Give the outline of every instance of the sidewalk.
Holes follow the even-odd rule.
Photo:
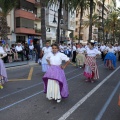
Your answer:
[[[28,60],[30,61],[22,61],[9,63],[5,63],[5,66],[6,68],[15,67],[29,65],[37,65],[39,64],[34,62],[36,61],[32,60]]]

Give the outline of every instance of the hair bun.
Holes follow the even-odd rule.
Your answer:
[[[90,40],[91,43],[95,43],[95,41],[94,40]]]

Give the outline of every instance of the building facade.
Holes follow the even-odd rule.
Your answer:
[[[57,32],[58,20],[58,12],[59,4],[54,4],[52,5],[47,7],[46,10],[46,39],[52,43],[56,41]],[[72,13],[63,8],[62,11],[62,15],[60,23],[61,23],[60,26],[60,41],[63,42],[68,42],[66,41],[70,40],[70,33],[74,31],[75,29],[75,12],[74,14],[70,14]]]
[[[86,43],[89,37],[89,27],[85,27],[84,25],[84,21],[89,21],[87,17],[88,14],[89,16],[89,14],[88,10],[85,10],[83,16],[82,23],[82,27],[81,25],[82,29],[80,35],[82,39],[79,41],[83,41],[81,42]],[[111,0],[105,0],[104,11],[104,18],[107,18],[108,15],[111,11],[115,5],[113,1]],[[74,38],[78,43],[79,38],[79,34],[80,20],[80,11],[77,11],[76,14],[76,26],[74,34]],[[99,15],[101,18],[102,14],[102,6],[103,4],[101,0],[98,0],[96,3],[96,7],[94,12],[93,14],[95,13]],[[94,26],[93,26],[92,30],[93,28],[92,39],[94,39],[96,41],[98,41],[98,28]],[[101,21],[102,23],[102,20]]]
[[[18,6],[9,13],[7,17],[7,21],[9,30],[8,35],[8,41],[6,41],[10,44],[17,42],[24,42],[24,43],[29,41],[30,40],[36,40],[40,39],[41,35],[41,9],[40,0],[19,0],[18,5]]]

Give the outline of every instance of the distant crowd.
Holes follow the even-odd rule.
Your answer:
[[[29,46],[27,43],[16,43],[11,45],[11,47],[7,42],[6,44],[2,44],[2,42],[0,42],[0,51],[5,51],[3,52],[7,53],[7,56],[3,58],[4,63],[8,63],[20,61],[21,60],[22,61],[32,59],[28,56],[31,55],[33,58],[33,55],[35,51],[37,49],[39,49],[40,49],[40,46],[38,46],[38,48],[37,47],[36,45],[32,45],[34,44],[32,43],[31,42]],[[36,49],[34,48],[36,47]]]

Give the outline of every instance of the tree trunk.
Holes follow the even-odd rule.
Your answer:
[[[108,42],[107,38],[108,34],[108,32],[106,32],[106,44]]]
[[[92,23],[93,25],[92,20],[93,8],[93,0],[90,0],[90,19],[89,23],[90,21],[89,32],[89,41],[88,41],[89,43],[91,39],[92,41]]]
[[[82,40],[81,35],[81,28],[82,24],[83,12],[83,7],[81,6],[80,16],[80,20],[79,33],[79,39],[78,43],[80,43],[81,38]]]
[[[102,24],[103,36],[103,43],[104,41],[104,35],[105,37],[104,32],[104,10],[105,0],[103,0],[102,11]]]
[[[46,14],[45,9],[46,5],[45,7],[45,1],[43,0],[41,0],[41,33],[42,35],[41,34],[42,41],[44,46],[46,42],[46,18],[45,20]]]
[[[3,41],[4,40],[8,40],[7,34],[8,34],[7,20],[8,19],[4,16],[1,16],[0,19],[0,35]]]

